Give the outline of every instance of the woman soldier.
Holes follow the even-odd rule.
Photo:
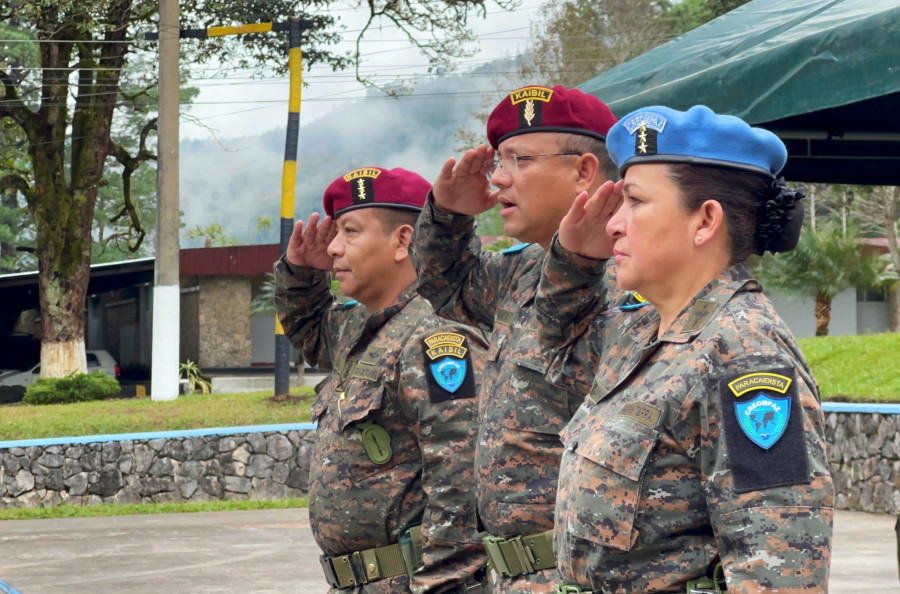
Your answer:
[[[745,259],[752,253],[783,252],[795,247],[802,222],[802,190],[791,191],[777,175],[786,163],[786,148],[775,135],[698,105],[685,113],[660,106],[643,109],[624,117],[609,131],[607,147],[624,180],[605,184],[590,200],[583,192],[564,219],[545,265],[538,298],[540,339],[551,366],[547,375],[558,384],[591,383],[591,394],[561,434],[565,445],[556,507],[554,544],[562,580],[558,592],[650,593],[724,591],[748,594],[827,592],[831,548],[833,491],[826,455],[819,390],[795,340],[751,274]],[[619,288],[638,292],[650,305],[607,308],[602,277],[612,255]],[[613,254],[601,253],[603,225],[615,241]]]

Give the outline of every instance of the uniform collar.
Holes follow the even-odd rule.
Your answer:
[[[363,331],[363,337],[371,336],[375,334],[390,320],[401,311],[410,302],[417,296],[416,287],[418,281],[414,281],[401,292],[393,303],[389,306],[380,310],[371,313],[366,321]]]
[[[745,291],[756,292],[762,290],[761,286],[752,275],[748,265],[742,262],[725,269],[720,275],[713,279],[691,299],[675,320],[669,329],[659,341],[677,343],[687,343],[699,334],[719,313],[735,294]],[[645,344],[651,344],[656,340],[659,324],[658,312],[654,310],[651,315],[653,324],[648,316],[646,328],[647,333]]]

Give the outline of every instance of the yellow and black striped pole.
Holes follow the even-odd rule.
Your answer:
[[[293,229],[295,209],[295,195],[302,81],[301,24],[299,18],[292,18],[289,22],[289,107],[282,178],[280,252],[285,253]],[[290,345],[281,325],[276,316],[275,325],[276,340],[275,347],[275,396],[285,395],[289,394],[290,364]]]
[[[299,117],[301,98],[302,76],[301,30],[315,27],[315,22],[294,17],[286,23],[259,23],[228,26],[215,26],[203,29],[180,29],[179,38],[205,38],[229,35],[276,32],[288,30],[289,34],[289,108],[284,161],[282,179],[280,241],[281,252],[286,251],[294,223],[294,206],[299,128]],[[275,395],[287,395],[289,391],[290,365],[290,345],[279,322],[276,317],[275,324]],[[145,40],[158,40],[158,33],[146,33]]]

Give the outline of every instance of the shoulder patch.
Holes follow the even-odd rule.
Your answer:
[[[510,254],[519,252],[523,250],[527,247],[531,245],[531,243],[521,243],[504,249],[499,253],[506,254]]]
[[[467,339],[464,335],[454,332],[438,332],[423,339],[422,344],[425,358],[426,376],[428,384],[429,397],[432,402],[475,397],[474,375],[468,350]]]
[[[733,376],[722,380],[719,390],[725,437],[736,492],[740,493],[778,487],[809,483],[809,477],[805,437],[793,369],[780,369]]]

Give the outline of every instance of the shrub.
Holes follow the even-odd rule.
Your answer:
[[[89,374],[73,374],[60,378],[39,378],[27,388],[24,401],[29,404],[48,404],[80,402],[113,398],[120,394],[119,382],[100,371],[96,371]]]

